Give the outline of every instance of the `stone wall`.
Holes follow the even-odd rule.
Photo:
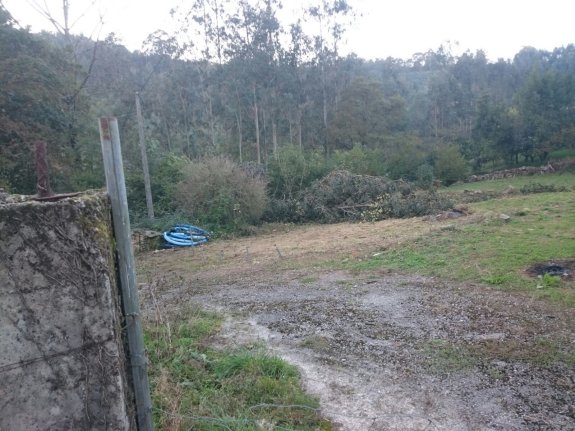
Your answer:
[[[541,175],[564,171],[573,168],[575,165],[575,159],[567,159],[547,163],[549,164],[537,167],[531,166],[524,166],[505,170],[495,171],[487,174],[479,175],[473,175],[467,178],[466,182],[477,182],[481,181],[502,179],[509,178],[513,178],[519,176],[528,176]]]
[[[122,322],[117,287],[110,208],[107,196],[101,193],[92,193],[53,202],[40,202],[12,196],[0,196],[0,431],[69,430],[135,430],[132,398],[127,385],[126,361],[121,328]]]

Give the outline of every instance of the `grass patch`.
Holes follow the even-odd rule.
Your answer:
[[[513,340],[488,340],[469,344],[440,339],[431,340],[422,345],[422,351],[427,365],[432,372],[440,374],[448,374],[468,370],[475,367],[480,367],[491,377],[495,379],[501,379],[503,374],[489,365],[494,361],[517,361],[547,367],[557,363],[561,363],[570,366],[575,365],[575,350],[569,347],[569,340],[558,340],[546,337],[539,337],[529,343]]]
[[[567,158],[575,158],[575,149],[560,149],[562,150],[557,150],[550,153],[550,159],[555,160],[557,160]]]
[[[261,346],[232,351],[213,348],[210,341],[220,328],[221,316],[198,309],[192,309],[174,319],[170,325],[148,325],[145,332],[145,340],[151,365],[149,371],[154,409],[155,429],[164,431],[187,430],[209,431],[214,430],[240,430],[244,431],[267,429],[306,430],[331,430],[331,424],[319,416],[317,400],[305,394],[300,387],[300,376],[296,368],[277,357],[271,355]]]
[[[300,346],[306,348],[319,352],[328,352],[330,348],[330,342],[328,338],[318,335],[313,335],[305,338],[300,344]]]
[[[470,205],[473,212],[481,215],[476,223],[466,224],[460,222],[455,230],[438,230],[395,248],[390,249],[370,258],[359,261],[331,262],[332,266],[358,271],[384,268],[409,271],[461,281],[483,282],[504,288],[511,288],[531,291],[537,296],[571,305],[575,305],[575,282],[557,279],[534,279],[527,276],[524,272],[529,266],[538,262],[575,258],[575,199],[574,193],[559,193],[542,193],[487,201]],[[500,213],[519,214],[506,221],[499,219]]]
[[[566,171],[559,173],[534,176],[520,176],[502,179],[468,183],[456,184],[442,190],[450,192],[461,192],[465,190],[480,190],[486,192],[492,191],[499,192],[506,190],[510,186],[518,190],[524,187],[530,188],[530,184],[538,184],[559,189],[563,187],[570,189],[575,188],[575,172]]]
[[[530,343],[520,342],[516,340],[490,341],[485,341],[478,343],[469,346],[469,352],[478,358],[482,358],[486,362],[495,360],[514,361],[524,362],[539,366],[550,366],[555,363],[561,363],[571,366],[575,365],[575,351],[569,345],[569,340],[557,340],[552,338],[542,337],[538,337]]]
[[[440,374],[447,374],[464,370],[469,369],[477,365],[479,361],[466,346],[452,343],[446,340],[436,339],[428,342],[424,347],[424,355],[431,370]]]
[[[300,280],[302,284],[312,284],[318,281],[319,279],[318,277],[314,276],[306,276]]]

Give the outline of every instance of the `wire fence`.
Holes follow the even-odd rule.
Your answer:
[[[379,414],[375,416],[369,415],[363,416],[346,414],[323,408],[315,408],[310,406],[295,404],[285,405],[269,403],[253,405],[246,410],[251,411],[268,408],[279,409],[303,409],[317,412],[327,419],[337,420],[337,418],[358,421],[370,422],[368,430],[370,430],[375,426],[384,425],[380,422],[401,422],[408,421],[412,422],[425,423],[424,428],[419,428],[424,431],[444,429],[432,419],[424,415],[392,413],[390,414]],[[171,412],[157,408],[152,409],[158,413],[175,418],[188,420],[196,422],[203,422],[218,426],[223,429],[231,431],[238,428],[231,428],[244,425],[254,425],[264,429],[285,431],[298,431],[297,427],[286,428],[285,426],[273,424],[266,424],[267,428],[262,428],[262,419],[253,419],[217,418],[213,417],[189,415]]]

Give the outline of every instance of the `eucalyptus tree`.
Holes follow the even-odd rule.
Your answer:
[[[310,71],[309,65],[305,63],[311,51],[311,39],[304,33],[301,20],[296,22],[291,24],[289,30],[290,42],[288,47],[283,52],[280,64],[282,75],[280,82],[284,99],[285,114],[288,120],[289,126],[289,143],[293,145],[293,138],[295,133],[297,145],[303,151],[303,126],[304,112],[311,106],[310,92],[307,86],[306,78]]]
[[[155,79],[151,80],[147,93],[153,102],[154,110],[158,118],[159,131],[163,137],[159,140],[165,143],[165,149],[176,154],[181,153],[193,158],[199,155],[196,120],[197,101],[195,95],[202,93],[198,88],[199,76],[199,69],[193,66],[192,62],[183,60],[183,56],[186,52],[187,46],[174,35],[170,35],[161,29],[148,36],[144,44],[146,57],[157,59],[158,64],[163,59],[167,67],[157,72]]]
[[[537,156],[541,161],[546,160],[552,150],[562,148],[573,147],[573,143],[563,138],[571,136],[575,127],[575,79],[571,73],[562,73],[552,69],[541,72],[535,68],[519,92],[518,97],[518,107],[522,123],[521,132],[522,152],[525,158],[531,161]]]
[[[253,120],[256,160],[259,165],[267,155],[267,148],[262,149],[262,139],[265,148],[266,141],[267,121],[271,119],[272,131],[272,142],[277,150],[278,82],[278,65],[281,54],[280,36],[282,28],[277,17],[277,10],[280,6],[279,0],[267,0],[253,4],[246,0],[239,0],[236,11],[228,19],[230,34],[229,53],[232,58],[232,63],[241,70],[241,76],[246,80],[245,85],[250,88]]]
[[[201,88],[201,98],[205,107],[202,117],[205,117],[209,132],[209,140],[211,147],[211,152],[218,152],[220,140],[217,131],[217,120],[214,105],[218,103],[215,99],[218,92],[219,81],[214,78],[214,73],[218,72],[226,59],[226,47],[228,32],[226,27],[227,17],[227,7],[231,0],[194,0],[188,8],[179,8],[173,12],[179,21],[180,27],[176,38],[184,41],[183,58],[190,60],[197,69]]]
[[[340,102],[337,107],[330,133],[330,138],[336,147],[349,149],[358,144],[363,146],[374,147],[383,140],[384,135],[399,131],[404,123],[405,110],[403,101],[398,95],[385,99],[380,83],[363,78],[357,78],[342,92]]]
[[[329,130],[328,107],[330,103],[335,101],[335,96],[337,89],[328,89],[328,71],[334,64],[338,56],[338,49],[344,33],[346,29],[346,23],[352,14],[352,9],[347,0],[317,0],[307,9],[306,13],[308,20],[316,24],[316,31],[313,36],[314,60],[319,69],[321,85],[321,100],[323,131],[323,149],[326,156],[329,154]]]

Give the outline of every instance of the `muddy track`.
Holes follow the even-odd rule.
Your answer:
[[[323,412],[340,430],[575,430],[575,368],[572,363],[575,346],[575,324],[569,311],[520,294],[504,292],[478,285],[447,284],[431,278],[383,273],[354,275],[346,272],[302,271],[263,272],[253,273],[233,270],[233,277],[218,276],[213,282],[199,274],[196,282],[182,282],[179,286],[151,283],[143,287],[145,305],[152,307],[150,292],[154,291],[154,302],[166,307],[176,307],[192,302],[223,311],[228,315],[222,336],[223,343],[240,345],[263,341],[284,358],[300,367],[308,391],[319,396]]]

